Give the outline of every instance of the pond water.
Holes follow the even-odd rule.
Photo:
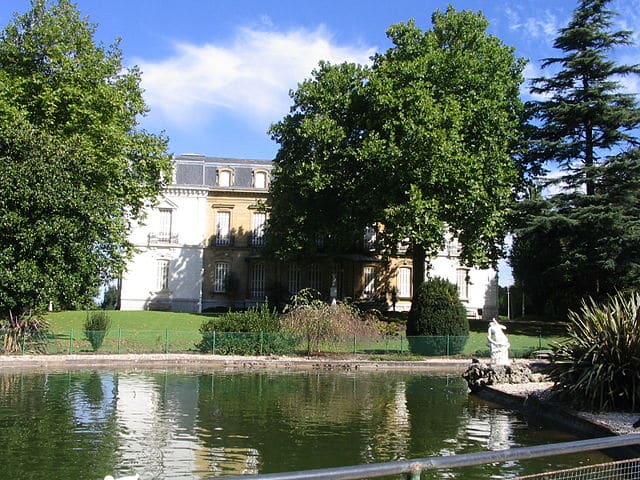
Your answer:
[[[0,373],[0,477],[10,479],[100,479],[109,474],[116,476],[139,473],[141,479],[198,479],[224,475],[277,472],[508,448],[574,440],[569,436],[468,395],[465,382],[457,375],[430,374],[339,372],[215,372],[199,373],[179,371],[74,371],[62,373]],[[468,468],[428,475],[440,478],[480,479],[506,477],[608,460],[602,453],[590,453]]]

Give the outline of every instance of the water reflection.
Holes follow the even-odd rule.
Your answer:
[[[205,478],[220,475],[262,473],[354,464],[497,449],[567,440],[568,436],[530,423],[504,410],[468,397],[465,383],[456,375],[444,376],[385,373],[366,374],[314,372],[278,373],[260,372],[238,373],[116,372],[100,371],[56,374],[0,374],[0,443],[3,447],[3,478],[102,478],[107,474],[124,475],[139,472],[142,479],[172,479]],[[598,454],[486,466],[431,474],[440,478],[486,478],[538,472],[550,465],[554,468],[580,465]]]

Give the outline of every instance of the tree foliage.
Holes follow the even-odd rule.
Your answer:
[[[634,94],[621,92],[620,76],[640,73],[640,67],[618,64],[608,57],[614,47],[629,45],[632,31],[611,31],[614,12],[607,10],[608,0],[582,0],[568,26],[560,30],[554,45],[564,55],[547,59],[543,66],[560,68],[552,77],[536,79],[532,91],[546,98],[530,105],[533,115],[531,129],[530,160],[544,168],[560,167],[561,174],[545,185],[552,184],[556,193],[544,199],[538,191],[521,204],[516,217],[516,235],[511,260],[516,282],[522,284],[529,297],[529,311],[557,315],[579,306],[581,298],[588,296],[597,298],[637,284],[637,275],[640,264],[638,217],[638,141],[633,132],[640,124],[640,112]]]
[[[140,217],[146,205],[157,196],[170,169],[165,138],[144,132],[138,126],[138,120],[146,111],[140,86],[140,72],[135,68],[127,69],[122,66],[122,55],[117,43],[106,47],[94,41],[95,26],[84,19],[69,0],[33,0],[31,11],[15,17],[0,33],[0,206],[0,310],[12,310],[18,318],[23,311],[43,305],[50,300],[59,305],[72,306],[84,302],[96,293],[99,284],[118,275],[133,248],[126,241],[131,222]]]
[[[461,239],[463,258],[470,263],[486,263],[498,257],[506,214],[518,176],[511,154],[518,138],[521,105],[518,96],[523,62],[514,57],[513,50],[486,32],[487,22],[483,15],[451,8],[432,14],[432,30],[423,31],[412,21],[391,26],[387,33],[393,47],[374,56],[372,66],[322,63],[292,94],[293,103],[290,114],[271,128],[272,137],[280,144],[272,187],[271,213],[267,231],[269,245],[280,256],[300,256],[316,252],[319,246],[330,253],[347,252],[360,242],[366,227],[376,227],[378,252],[395,252],[398,242],[409,241],[413,252],[416,285],[423,280],[425,255],[436,253],[443,245],[448,232]]]

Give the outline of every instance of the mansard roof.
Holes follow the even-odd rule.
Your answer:
[[[226,188],[240,189],[254,189],[253,182],[254,172],[261,170],[270,172],[273,167],[273,162],[269,160],[239,159],[233,158],[209,157],[198,154],[184,154],[173,158],[175,185],[204,186],[211,188],[225,188],[216,186],[217,172],[224,169],[233,171],[233,186]]]

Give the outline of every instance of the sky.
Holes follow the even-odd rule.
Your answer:
[[[287,115],[291,102],[289,92],[310,75],[321,59],[335,64],[347,61],[367,64],[374,53],[384,51],[390,47],[385,31],[390,25],[412,19],[423,29],[429,29],[431,14],[437,10],[445,10],[449,4],[458,10],[482,11],[489,22],[489,33],[515,48],[515,54],[528,60],[524,77],[533,78],[553,73],[541,69],[542,59],[558,55],[552,46],[558,30],[567,24],[578,2],[565,0],[217,0],[76,0],[79,11],[97,25],[96,40],[108,46],[119,38],[125,67],[138,66],[142,73],[142,86],[149,113],[141,121],[141,127],[153,133],[164,133],[169,139],[169,148],[172,154],[197,153],[209,156],[273,160],[278,148],[267,133],[270,125]],[[636,43],[640,32],[640,0],[614,0],[611,7],[620,14],[616,19],[616,28],[633,30]],[[0,28],[12,20],[14,12],[26,12],[30,7],[30,0],[0,0]],[[613,58],[624,63],[640,64],[640,46],[612,51]],[[640,80],[626,77],[622,81],[629,92],[640,92]],[[509,284],[509,273],[501,273],[501,285]],[[530,99],[526,82],[522,89],[523,99]]]

